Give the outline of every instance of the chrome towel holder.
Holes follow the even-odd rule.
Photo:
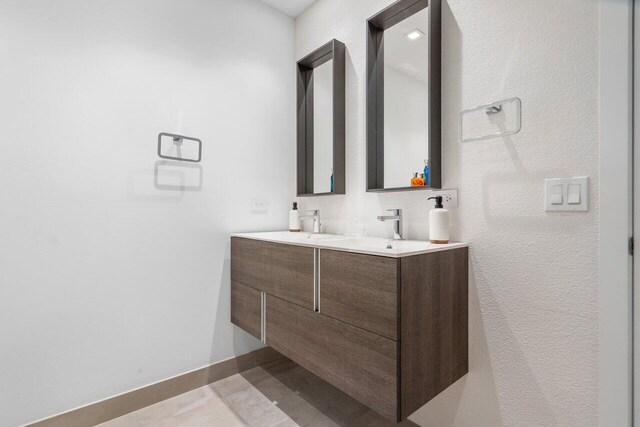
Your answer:
[[[462,111],[459,115],[459,140],[464,143],[469,142],[485,140],[514,135],[519,133],[522,127],[522,121],[521,117],[522,103],[521,99],[517,97],[513,97],[505,100],[483,105]],[[464,134],[464,118],[468,115],[480,111],[484,111],[488,117],[494,116],[505,111],[505,106],[514,104],[515,112],[515,120],[514,127],[500,132],[466,138]]]
[[[199,138],[189,137],[183,135],[161,132],[158,136],[157,154],[160,158],[172,160],[196,163],[200,162],[202,158],[202,142]],[[182,157],[181,153],[181,149],[183,144],[185,140],[189,141],[193,141],[197,142],[198,146],[198,155],[196,159]],[[172,139],[173,143],[177,149],[177,156],[169,156],[162,154],[162,141],[163,137],[168,137]]]

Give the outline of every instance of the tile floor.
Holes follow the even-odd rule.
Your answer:
[[[232,376],[102,424],[99,427],[157,426],[162,427],[178,426],[185,427],[234,427],[239,426],[262,427],[283,427],[300,426],[307,427],[342,426],[366,427],[417,426],[408,420],[398,424],[390,422],[288,359],[283,359]]]

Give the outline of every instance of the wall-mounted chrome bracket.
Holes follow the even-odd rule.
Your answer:
[[[493,106],[486,109],[486,114],[489,115],[493,115],[498,113],[502,111],[502,105],[497,105],[499,106]]]

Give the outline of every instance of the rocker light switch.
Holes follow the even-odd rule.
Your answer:
[[[581,200],[581,185],[579,184],[569,184],[567,190],[567,203],[570,205],[579,205]]]
[[[545,180],[545,210],[549,212],[558,211],[567,211],[571,212],[584,211],[588,211],[589,208],[588,177],[575,177],[573,178],[563,178],[549,179]]]
[[[554,205],[561,205],[563,202],[563,195],[564,189],[563,185],[553,185],[551,188],[551,204]]]

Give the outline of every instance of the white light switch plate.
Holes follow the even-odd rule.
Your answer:
[[[266,213],[268,212],[269,204],[268,199],[265,199],[262,198],[258,199],[252,199],[251,202],[251,209],[252,213]]]
[[[441,196],[443,197],[443,204],[445,208],[458,208],[458,189],[449,189],[447,190],[430,190],[426,193],[428,198],[432,197]],[[429,202],[434,202],[433,200]]]
[[[545,180],[545,211],[552,212],[564,211],[571,212],[584,212],[589,210],[589,177],[576,177],[572,178],[557,178]]]

